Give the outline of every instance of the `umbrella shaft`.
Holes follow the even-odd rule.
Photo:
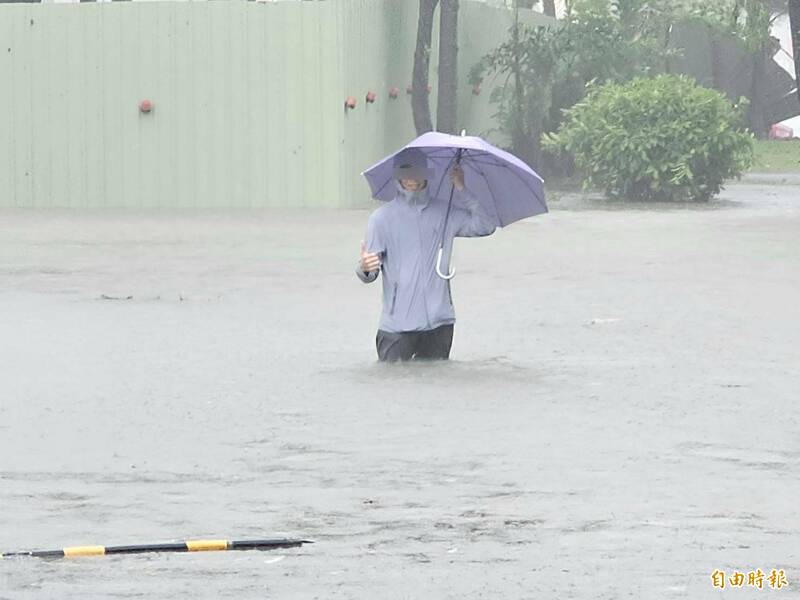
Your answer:
[[[445,219],[441,237],[440,248],[444,248],[445,239],[447,227],[451,210],[453,197],[455,189],[454,183],[451,183],[451,189],[449,197],[448,206]],[[462,149],[458,148],[456,155],[455,164],[459,165],[461,160],[462,154]]]

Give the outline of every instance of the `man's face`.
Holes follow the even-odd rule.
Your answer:
[[[401,186],[407,191],[412,192],[416,192],[421,190],[425,188],[427,181],[419,179],[400,179]]]

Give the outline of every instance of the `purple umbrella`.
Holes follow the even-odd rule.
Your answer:
[[[444,243],[444,237],[453,197],[453,185],[443,185],[453,166],[458,163],[462,166],[469,189],[495,221],[496,226],[503,227],[521,219],[547,212],[542,178],[519,158],[492,145],[479,137],[462,135],[458,136],[430,131],[418,137],[403,148],[418,148],[427,155],[428,167],[434,171],[428,186],[433,197],[448,199],[448,210],[443,229],[436,272],[445,279],[451,278],[455,272],[446,275],[441,272],[440,266]],[[395,198],[393,157],[402,149],[367,169],[363,174],[370,185],[373,197],[382,201],[389,201]]]

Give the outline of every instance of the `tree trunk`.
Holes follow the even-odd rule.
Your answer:
[[[514,101],[512,116],[514,124],[511,136],[511,142],[514,153],[525,162],[532,166],[539,163],[541,152],[541,146],[540,139],[542,132],[540,127],[534,127],[532,131],[527,131],[525,125],[525,114],[526,108],[521,69],[520,56],[522,49],[519,37],[520,30],[518,4],[515,4],[514,20],[512,30],[513,55]]]
[[[711,46],[711,63],[712,87],[721,93],[725,93],[725,87],[722,75],[723,53],[721,47],[721,42],[719,34],[709,28],[711,38],[710,42]]]
[[[548,16],[556,18],[556,13],[555,0],[543,0],[543,13]]]
[[[457,28],[459,0],[441,0],[440,13],[439,75],[438,82],[437,130],[446,133],[456,133],[457,127],[457,104],[458,96],[457,73],[457,59],[458,49]]]
[[[414,123],[418,135],[433,130],[428,93],[429,67],[434,12],[439,0],[420,0],[416,48],[414,58],[412,88],[412,108]]]
[[[669,53],[673,28],[672,22],[665,25],[664,34],[663,54],[664,58],[664,71],[667,75],[671,73],[671,67]]]
[[[750,113],[749,118],[751,131],[760,139],[766,139],[769,133],[770,123],[766,123],[765,110],[765,76],[767,64],[767,49],[763,46],[752,57],[753,70],[751,84],[750,103]]]
[[[789,10],[791,25],[793,43],[796,78],[798,100],[800,101],[800,0],[789,0]]]

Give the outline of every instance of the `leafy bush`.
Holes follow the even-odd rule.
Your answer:
[[[713,46],[715,40],[738,40],[754,59],[769,50],[771,16],[769,4],[762,0],[567,0],[565,16],[549,26],[530,27],[519,22],[517,12],[507,40],[483,57],[470,71],[470,82],[477,85],[487,78],[494,89],[490,98],[498,109],[495,115],[498,130],[509,140],[511,151],[540,171],[550,175],[571,175],[571,161],[552,161],[553,157],[540,148],[542,133],[555,131],[561,125],[563,109],[571,107],[584,98],[587,82],[624,83],[638,76],[650,76],[675,71],[676,61],[687,53],[680,35],[675,35],[682,25],[706,25]],[[763,116],[764,97],[763,85],[754,80],[752,86],[755,99],[750,116],[753,131],[766,135]],[[760,69],[753,69],[754,78]]]
[[[567,152],[572,154],[587,186],[600,187],[608,196],[647,200],[707,200],[718,192],[725,179],[737,177],[752,164],[752,135],[745,130],[744,117],[745,101],[737,108],[718,92],[701,87],[685,76],[662,75],[652,79],[638,78],[624,85],[614,84],[591,86],[586,98],[565,112],[565,121],[556,133],[544,136],[544,145],[551,152]]]
[[[664,32],[668,30],[672,11],[665,8],[677,0],[572,0],[567,15],[556,23],[546,26],[532,26],[521,23],[516,19],[509,31],[509,38],[482,58],[470,71],[470,83],[479,84],[487,77],[494,86],[490,99],[498,108],[495,116],[500,130],[510,139],[512,152],[536,168],[542,169],[540,145],[542,133],[554,131],[561,122],[563,108],[572,106],[584,96],[586,83],[591,80],[620,82],[627,81],[638,75],[647,75],[666,65],[666,60],[677,53],[665,47]]]

